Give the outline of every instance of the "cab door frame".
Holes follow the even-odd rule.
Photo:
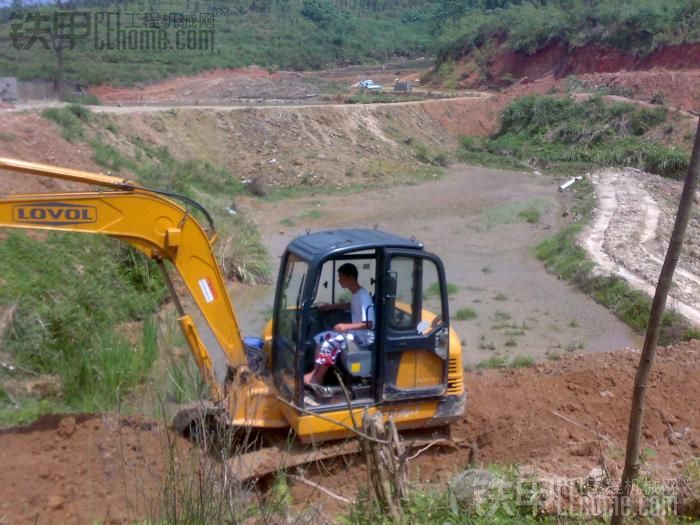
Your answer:
[[[432,254],[420,251],[404,249],[385,249],[382,267],[382,313],[379,317],[379,371],[377,393],[379,402],[389,402],[397,400],[427,398],[443,396],[446,391],[449,357],[449,318],[448,301],[444,268],[439,258]],[[436,356],[442,361],[442,369],[439,382],[430,386],[402,389],[397,387],[398,367],[403,366],[400,354],[408,351],[424,351]],[[424,291],[423,281],[424,273],[424,265],[428,262],[435,265],[439,284],[441,312],[435,312],[436,316],[441,316],[434,325],[418,330],[423,315]],[[397,274],[392,268],[392,260],[397,257],[413,258],[411,304],[406,313],[404,304],[397,307]],[[400,277],[406,278],[405,274]]]

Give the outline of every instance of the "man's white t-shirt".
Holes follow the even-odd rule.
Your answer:
[[[374,308],[371,296],[367,290],[363,288],[359,288],[352,296],[350,306],[351,304],[351,315],[352,323],[354,323],[370,321],[372,328],[374,321]]]
[[[352,330],[351,333],[357,338],[359,338],[362,344],[371,344],[374,339],[375,308],[370,294],[366,289],[361,288],[351,296],[351,317],[352,323],[365,322],[369,322],[369,329]]]

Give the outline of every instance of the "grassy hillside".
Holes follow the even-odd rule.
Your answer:
[[[196,0],[77,1],[75,33],[85,38],[64,39],[64,78],[92,83],[110,82],[120,84],[154,81],[168,76],[192,74],[206,69],[258,65],[262,67],[298,70],[376,62],[435,53],[440,63],[455,59],[491,41],[494,37],[503,38],[507,49],[532,54],[553,42],[566,42],[573,46],[595,43],[643,55],[665,44],[700,41],[700,4],[694,0],[621,0],[555,0],[550,2],[509,0],[247,0],[207,3]],[[27,78],[52,78],[57,54],[39,39],[29,46],[36,15],[53,16],[54,7],[27,6],[23,8],[0,8],[0,74]],[[125,39],[124,48],[117,49],[117,12],[122,30],[134,32],[134,50]],[[53,25],[49,18],[39,26],[48,29]],[[13,47],[13,24],[16,37]]]
[[[596,95],[582,102],[569,97],[540,96],[532,95],[516,99],[505,108],[501,117],[501,129],[498,134],[481,142],[471,137],[464,137],[461,158],[468,162],[478,162],[482,155],[495,155],[501,162],[522,163],[543,166],[553,163],[584,163],[588,166],[610,166],[633,167],[664,176],[680,178],[686,173],[690,157],[686,150],[662,145],[653,137],[660,135],[659,128],[672,129],[673,124],[665,107],[639,108],[632,104],[619,102],[611,103]]]
[[[525,2],[509,0],[469,0],[465,2],[441,0],[436,22],[440,27],[440,35],[436,47],[439,63],[465,55],[475,47],[480,47],[496,36],[507,36],[506,46],[509,50],[533,54],[549,44],[557,42],[566,42],[574,46],[594,43],[638,54],[645,54],[662,45],[700,41],[700,4],[694,0],[670,0],[663,2],[655,0],[559,0],[549,2]]]
[[[105,2],[83,2],[75,11],[89,14],[90,36],[74,40],[74,49],[69,49],[70,39],[64,52],[65,78],[93,83],[108,82],[125,84],[156,80],[167,76],[191,74],[205,69],[257,65],[264,67],[300,70],[365,62],[381,62],[392,58],[419,56],[429,50],[432,40],[428,30],[435,4],[425,0],[257,0],[238,0],[234,2],[204,2],[185,0],[152,0]],[[0,9],[0,73],[24,78],[51,78],[56,62],[56,53],[38,41],[28,49],[15,49],[12,44],[12,23],[18,25],[20,34],[26,33],[17,40],[21,48],[28,46],[34,13],[53,14],[53,7],[29,7],[22,10],[19,20],[11,20],[13,9]],[[109,49],[109,44],[116,48],[116,13],[120,13],[120,27],[145,39],[156,38],[155,47],[163,45],[167,49]],[[76,34],[85,34],[86,28],[77,28]],[[85,22],[81,13],[75,23]],[[113,29],[108,38],[108,20]],[[164,36],[157,36],[156,24]]]

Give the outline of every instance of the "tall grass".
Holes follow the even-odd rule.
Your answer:
[[[67,354],[65,360],[61,361],[58,367],[58,373],[63,379],[63,396],[66,403],[82,410],[99,410],[119,406],[133,387],[146,381],[157,356],[158,348],[155,324],[151,318],[144,322],[141,341],[135,345],[108,330],[94,337],[94,343],[88,347],[81,347]]]
[[[20,371],[30,371],[35,374],[57,375],[60,379],[64,402],[77,408],[105,408],[116,405],[115,393],[127,389],[143,379],[153,362],[155,351],[154,332],[148,319],[163,296],[163,284],[159,274],[146,259],[131,249],[104,238],[77,234],[54,234],[41,241],[18,232],[12,232],[0,242],[0,272],[3,282],[0,292],[0,303],[17,305],[13,321],[5,336],[5,349],[12,353]],[[141,344],[133,345],[113,330],[121,324],[134,320],[146,322]]]

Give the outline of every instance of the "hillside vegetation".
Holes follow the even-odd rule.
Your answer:
[[[653,0],[558,0],[554,1],[486,0],[245,0],[205,3],[188,0],[168,0],[95,2],[76,2],[77,25],[89,19],[89,28],[75,30],[85,38],[64,39],[64,78],[91,83],[129,84],[152,81],[176,75],[190,75],[207,69],[256,65],[270,69],[304,70],[343,65],[377,63],[429,54],[437,56],[437,66],[482,48],[486,53],[494,41],[507,50],[532,54],[553,43],[575,47],[594,43],[642,56],[663,45],[700,41],[700,5],[693,0],[670,0],[664,3]],[[0,72],[21,78],[53,78],[57,54],[39,38],[29,47],[35,14],[54,15],[54,7],[0,8]],[[116,48],[116,13],[120,16],[120,28],[147,40],[153,37],[153,43],[136,45],[141,49]],[[13,47],[13,24],[19,37]],[[154,38],[160,30],[168,42]],[[192,21],[183,30],[183,19]]]
[[[112,239],[94,235],[65,234],[31,235],[13,231],[0,238],[0,337],[3,342],[0,396],[0,425],[31,420],[44,412],[105,410],[121,406],[131,398],[135,388],[153,379],[153,367],[158,356],[167,356],[174,345],[184,349],[184,341],[173,344],[173,327],[159,326],[153,316],[165,298],[165,284],[156,265],[135,250]],[[124,140],[116,127],[79,105],[47,109],[42,113],[68,141],[89,148],[96,164],[114,174],[128,174],[144,185],[171,190],[194,199],[210,209],[221,241],[214,247],[226,278],[252,283],[269,279],[267,255],[254,225],[240,214],[230,215],[226,208],[245,187],[224,168],[199,159],[181,160],[175,159],[168,148],[149,145],[138,137],[131,137],[128,155],[106,141]],[[168,389],[178,381],[180,363],[175,363],[169,373]],[[192,213],[205,224],[195,208]],[[234,252],[226,247],[231,245],[238,247]]]
[[[511,51],[533,54],[552,43],[567,43],[574,47],[590,44],[598,44],[640,55],[648,53],[662,45],[700,41],[700,4],[693,0],[671,0],[664,2],[653,0],[570,0],[522,2],[518,0],[469,0],[465,2],[441,0],[435,19],[441,28],[436,48],[438,64],[460,57],[487,44],[495,37],[505,40],[505,47]]]
[[[135,1],[91,2],[78,3],[77,11],[90,13],[92,32],[88,38],[75,40],[72,50],[67,44],[64,53],[64,78],[95,84],[105,82],[127,84],[143,81],[152,81],[173,75],[189,75],[206,69],[255,65],[272,69],[317,69],[325,66],[383,62],[391,58],[420,56],[430,50],[431,36],[427,30],[435,4],[422,0],[345,0],[338,2],[327,0],[289,0],[281,1],[239,0],[235,2],[201,2],[185,0],[152,0],[147,3]],[[18,11],[8,8],[0,11],[0,70],[3,74],[26,78],[52,78],[57,55],[37,42],[28,49],[14,49],[11,38],[11,14]],[[108,42],[105,12],[120,13],[122,28],[143,33],[154,32],[144,24],[157,24],[168,36],[168,49],[108,49],[108,43],[116,44],[115,28]],[[192,49],[183,41],[184,49],[177,49],[178,17],[181,13],[191,18],[194,24],[186,29],[193,34]],[[32,22],[27,21],[27,13],[37,13],[37,7],[27,7],[20,11],[25,17],[19,28],[29,36]],[[44,14],[54,13],[54,8],[45,7],[38,9]],[[208,42],[209,36],[213,41],[213,50]],[[24,37],[21,42],[26,43],[30,37]]]
[[[590,165],[632,167],[660,175],[681,178],[687,170],[689,159],[688,151],[663,145],[648,136],[657,128],[668,129],[667,109],[663,107],[639,108],[631,103],[619,102],[609,103],[598,95],[579,102],[571,97],[564,97],[531,95],[513,100],[504,110],[501,117],[501,130],[491,138],[481,141],[468,136],[463,139],[462,159],[468,162],[479,162],[479,157],[485,153],[498,156],[501,162],[522,163],[544,166],[553,162],[575,162]]]

